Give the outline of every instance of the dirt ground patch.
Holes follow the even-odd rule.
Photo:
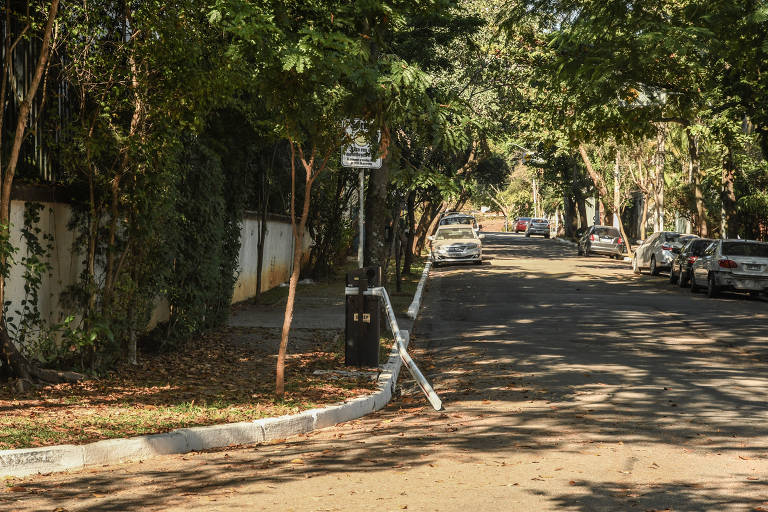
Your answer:
[[[81,444],[98,440],[164,432],[179,428],[250,420],[292,413],[370,393],[376,384],[369,378],[339,377],[333,374],[313,375],[314,370],[344,369],[343,332],[335,329],[293,330],[288,352],[285,398],[279,401],[274,398],[274,377],[279,329],[230,327],[194,339],[178,352],[163,354],[139,354],[139,365],[123,364],[103,376],[72,384],[49,386],[20,395],[4,389],[0,393],[0,450],[63,444]]]

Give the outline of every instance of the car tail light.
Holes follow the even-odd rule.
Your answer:
[[[672,251],[672,247],[671,245],[663,244],[661,247],[662,250],[667,251]]]
[[[729,268],[733,269],[738,267],[738,265],[735,261],[728,259],[723,259],[718,261],[718,263],[720,267],[725,268]]]
[[[689,256],[687,260],[689,264],[693,264],[697,259],[697,256]]]
[[[597,239],[596,235],[592,234],[590,236],[590,241],[596,241]]]
[[[621,238],[620,236],[617,240],[618,245],[619,244],[622,244],[623,242],[622,236]]]

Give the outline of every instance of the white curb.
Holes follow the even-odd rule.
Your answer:
[[[229,424],[177,429],[167,433],[123,439],[104,440],[80,446],[68,445],[0,451],[0,477],[22,477],[40,473],[49,473],[80,469],[89,466],[111,464],[144,459],[160,455],[177,454],[243,444],[252,444],[281,439],[355,419],[385,407],[392,398],[402,363],[397,347],[394,343],[388,359],[378,379],[378,390],[370,395],[353,399],[347,402],[322,408],[308,410],[298,414]],[[410,339],[408,331],[402,330],[401,335],[407,348]]]
[[[426,281],[428,277],[431,266],[431,261],[428,261],[426,264],[416,290],[413,301],[409,307],[407,312],[407,316],[413,320],[415,320],[419,310],[422,298],[423,291]]]

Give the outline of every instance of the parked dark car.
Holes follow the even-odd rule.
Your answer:
[[[529,223],[531,219],[530,217],[520,217],[515,220],[515,225],[514,232],[517,233],[526,231]]]
[[[671,284],[678,284],[681,289],[689,285],[692,265],[699,257],[703,256],[705,250],[713,240],[706,238],[692,238],[686,242],[677,254],[671,265],[669,280]]]
[[[620,259],[625,250],[624,242],[617,228],[610,226],[605,226],[595,225],[589,227],[583,234],[579,240],[577,249],[578,255],[588,256],[592,254],[598,254],[609,255],[611,258]]]

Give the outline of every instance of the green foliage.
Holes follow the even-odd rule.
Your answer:
[[[184,150],[179,156],[178,181],[175,188],[175,201],[173,222],[166,226],[165,235],[168,253],[173,259],[164,294],[169,300],[171,315],[159,344],[163,347],[185,340],[191,335],[223,324],[227,319],[235,282],[240,242],[240,228],[247,191],[243,185],[253,157],[255,135],[251,132],[242,116],[232,111],[221,111],[213,114],[205,132],[199,137],[189,138]]]
[[[322,176],[318,179],[312,199],[312,210],[313,214],[308,225],[313,242],[310,254],[310,276],[315,279],[329,278],[333,275],[334,271],[344,264],[357,230],[356,219],[345,215],[354,191],[358,178],[357,174],[354,170],[340,169]]]

